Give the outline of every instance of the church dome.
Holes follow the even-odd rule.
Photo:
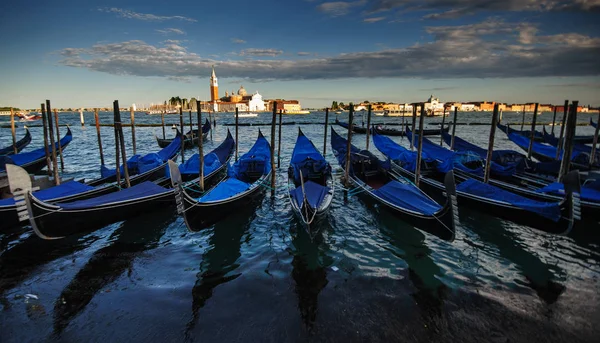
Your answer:
[[[238,91],[237,94],[241,96],[246,96],[247,94],[246,90],[244,89],[243,84]]]

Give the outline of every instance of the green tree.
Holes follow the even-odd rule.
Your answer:
[[[345,109],[345,104],[342,102],[340,102],[338,106],[339,109]]]

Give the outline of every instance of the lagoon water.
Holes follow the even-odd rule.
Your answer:
[[[173,207],[147,213],[81,236],[55,241],[42,241],[27,227],[0,233],[0,342],[106,342],[121,341],[252,342],[358,341],[457,342],[590,342],[600,338],[600,224],[589,221],[566,237],[554,236],[461,207],[460,224],[455,242],[446,242],[418,230],[355,195],[345,202],[341,192],[336,194],[330,213],[315,241],[311,241],[292,212],[286,192],[286,171],[297,132],[297,125],[285,125],[282,133],[281,166],[277,173],[277,193],[243,209],[234,211],[213,227],[195,233],[189,232]],[[71,124],[74,140],[65,151],[65,177],[94,178],[99,176],[99,157],[92,113],[86,113],[86,127],[79,126],[79,114],[61,114],[61,121]],[[136,127],[137,153],[158,151],[154,135],[163,136],[160,127]],[[482,146],[487,146],[489,126],[457,126],[456,134]],[[221,124],[234,122],[232,114],[218,114],[212,140],[204,146],[209,150],[224,139],[228,128]],[[247,151],[253,143],[260,127],[244,126],[240,128],[239,153]],[[105,159],[114,165],[114,128],[102,127]],[[323,124],[306,124],[301,127],[318,148],[323,146]],[[491,113],[460,113],[458,122],[490,122]],[[284,121],[323,123],[323,112],[302,116],[283,116]],[[499,130],[495,147],[519,150]],[[25,151],[42,146],[41,128],[31,128],[33,141]],[[160,123],[160,117],[137,113],[136,123]],[[240,118],[240,122],[267,123],[272,115],[265,113],[256,118]],[[0,128],[0,147],[10,144],[10,129]],[[401,118],[373,117],[373,122],[402,122]],[[503,120],[510,122],[521,121],[520,114],[507,113]],[[354,135],[353,143],[364,148],[365,135]],[[131,129],[123,128],[131,157]],[[578,134],[593,134],[591,127],[577,127]],[[329,143],[326,158],[337,168]],[[101,122],[112,123],[112,114],[102,113]],[[553,115],[545,112],[537,121],[550,122]],[[179,116],[166,116],[167,123],[179,123]],[[265,136],[270,137],[270,127],[260,126]],[[579,122],[588,122],[590,115],[580,114]],[[439,122],[441,118],[426,118],[426,123]],[[128,123],[129,113],[122,113],[123,123]],[[359,113],[354,123],[363,123]],[[167,137],[174,132],[167,126]],[[197,151],[187,150],[185,157]],[[18,138],[25,132],[18,128]]]

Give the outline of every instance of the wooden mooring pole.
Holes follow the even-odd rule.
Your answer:
[[[575,133],[577,118],[577,113],[578,101],[573,101],[567,118],[565,137],[564,142],[564,146],[560,169],[558,180],[558,182],[562,182],[562,178],[569,173]]]
[[[491,165],[493,153],[494,145],[495,134],[498,117],[498,113],[499,105],[497,102],[494,107],[490,132],[488,149],[485,162],[484,179],[484,183],[488,183],[491,171]]]
[[[444,107],[443,114],[442,122],[440,130],[440,146],[443,146],[443,137],[442,135],[444,128],[446,116],[446,107]]]
[[[528,149],[528,153],[527,155],[528,159],[531,159],[533,144],[535,140],[535,131],[537,116],[538,107],[539,103],[535,103],[534,111],[532,121],[530,136],[530,140]]]
[[[46,159],[47,171],[48,176],[52,176],[51,157],[49,143],[48,131],[47,124],[47,115],[44,102],[41,105],[41,109],[43,126],[43,130],[45,154]]]
[[[239,160],[238,159],[238,149],[239,134],[238,136],[239,128],[239,116],[238,109],[236,106],[235,113],[235,161]]]
[[[372,106],[370,103],[368,106],[367,120],[367,124],[366,143],[366,150],[369,150],[369,146],[371,127],[371,120],[372,110]]]
[[[201,124],[202,122],[202,114],[199,101],[196,99],[197,109],[198,133],[197,137],[198,141],[198,147],[200,163],[199,164],[199,183],[200,191],[204,193],[204,166],[203,143],[203,136]],[[190,112],[190,124],[192,120],[191,115],[191,109]]]
[[[118,132],[118,145],[120,148],[121,157],[124,170],[125,181],[127,188],[131,187],[129,176],[127,161],[122,125],[120,111],[119,107],[118,100],[115,100],[114,103],[115,123],[115,127]]]
[[[422,156],[423,139],[424,121],[425,113],[424,104],[420,104],[421,110],[419,121],[419,137],[417,151],[417,157],[415,173],[415,185],[419,188],[420,179],[420,175]],[[413,141],[414,139],[414,130],[412,133]]]
[[[136,149],[136,144],[135,125],[135,113],[133,107],[131,107],[130,110],[130,115],[131,125],[132,135],[133,155],[135,155],[137,154]]]
[[[101,161],[101,165],[105,165],[101,136],[100,127],[99,117],[98,112],[98,108],[95,108],[94,111],[95,122],[97,134],[98,145],[100,156]]]
[[[410,145],[410,149],[413,150],[414,150],[414,135],[416,127],[416,122],[417,110],[416,106],[418,105],[415,103],[412,104],[413,109],[412,116],[412,132]]]
[[[277,112],[277,102],[273,102],[272,120],[271,125],[271,147],[270,145],[271,153],[271,197],[275,196],[276,177],[275,166],[274,150],[275,144],[275,132]]]
[[[558,107],[554,106],[553,117],[552,123],[551,134],[554,136],[555,123],[556,119],[557,112],[557,108]]]
[[[278,144],[277,163],[277,168],[280,168],[281,156],[280,157],[281,149],[281,145],[282,125],[282,111],[280,108],[279,113],[279,118],[278,137]]]
[[[519,130],[523,131],[524,127],[525,117],[525,106],[523,106],[522,114],[522,118],[521,129]]]
[[[451,140],[450,150],[454,150],[455,136],[456,125],[457,117],[457,107],[455,106],[453,121],[452,129]]]
[[[324,141],[323,152],[323,156],[326,157],[327,137],[328,131],[327,133],[328,127],[329,109],[330,108],[326,108],[325,114],[324,133]]]
[[[192,111],[190,108],[189,113],[189,122],[190,132],[193,138],[193,124]],[[202,136],[201,122],[198,122],[198,135]]]
[[[58,113],[56,109],[54,109],[54,116],[56,128],[56,134],[58,138],[56,139],[60,140],[59,122],[59,118]],[[60,159],[61,171],[64,172],[64,158],[61,144],[58,144],[58,150]]]
[[[164,117],[164,113],[161,113],[161,121],[162,127],[163,139],[166,139],[165,126]]]
[[[17,155],[18,151],[16,143],[16,132],[14,114],[15,116],[13,108],[11,106],[10,111],[11,129],[12,137],[13,151],[15,155],[16,153]]]
[[[345,168],[345,180],[344,180],[346,188],[350,186],[349,175],[349,171],[351,164],[351,144],[353,124],[354,110],[353,103],[350,103],[349,108],[349,117],[347,143],[346,159]]]
[[[182,106],[179,106],[179,111],[180,125],[182,138],[181,149],[181,159],[183,164],[185,161],[184,153],[185,147],[186,136],[184,134],[184,126],[183,117]]]
[[[561,126],[559,138],[559,143],[557,147],[555,159],[559,161],[561,149],[562,150],[563,150],[564,144],[564,133],[569,104],[569,100],[565,100],[563,110],[563,117],[561,122]]]
[[[82,127],[85,126],[85,122],[84,118],[83,109],[81,108],[79,112],[80,112],[80,122]]]
[[[50,100],[46,100],[47,117],[46,117],[51,146],[51,150],[53,170],[54,177],[55,181],[55,185],[60,185],[60,179],[58,174],[58,170],[57,157],[55,140],[53,131],[52,118],[52,113],[51,109]],[[58,139],[58,143],[60,146],[60,136]]]
[[[595,157],[597,149],[598,138],[600,127],[600,108],[599,110],[598,119],[594,135],[592,148],[590,158],[590,166],[592,166],[595,161]]]

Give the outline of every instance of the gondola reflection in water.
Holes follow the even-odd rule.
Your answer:
[[[228,167],[228,176],[200,197],[194,197],[182,183],[181,173],[174,162],[169,161],[171,179],[176,191],[175,196],[179,213],[183,215],[186,225],[190,231],[197,231],[212,225],[227,215],[233,210],[251,202],[254,198],[263,194],[272,172],[270,163],[271,155],[270,145],[259,129],[258,137],[252,148],[230,167]]]

